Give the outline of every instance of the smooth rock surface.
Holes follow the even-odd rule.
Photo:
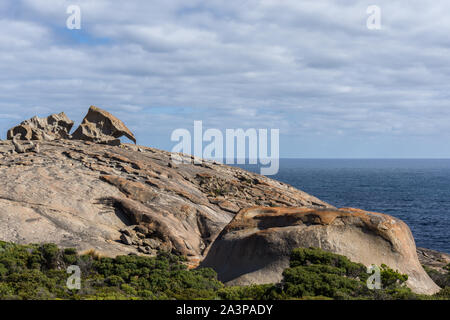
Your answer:
[[[224,229],[213,243],[201,265],[207,267],[211,267],[217,271],[220,280],[230,285],[246,285],[254,283],[276,283],[282,280],[282,271],[289,266],[289,255],[294,248],[303,247],[315,247],[346,256],[352,260],[367,265],[375,264],[379,266],[383,263],[408,275],[407,285],[415,292],[429,294],[437,292],[439,288],[424,271],[418,259],[414,240],[408,226],[400,220],[384,214],[349,208],[340,209],[328,208],[323,209],[305,208],[278,208],[256,207],[241,210]]]

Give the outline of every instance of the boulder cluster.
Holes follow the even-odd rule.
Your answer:
[[[138,225],[125,228],[120,230],[121,234],[120,239],[124,244],[129,245],[133,245],[137,247],[137,251],[144,254],[156,255],[158,251],[164,251],[169,252],[172,250],[170,242],[163,242],[150,230],[146,227],[142,225]]]
[[[70,132],[74,122],[68,118],[64,112],[57,114],[53,114],[45,118],[33,117],[8,130],[7,135],[7,139],[16,141],[21,140],[32,141],[50,141],[62,139],[69,139],[82,140],[111,145],[120,145],[120,137],[125,136],[135,143],[136,143],[135,137],[123,122],[108,112],[92,105],[78,128],[71,135]],[[16,146],[16,151],[20,153],[27,151]]]
[[[23,122],[7,131],[7,139],[11,140],[15,138],[19,140],[40,140],[51,141],[57,139],[69,139],[70,135],[69,133],[74,123],[74,122],[67,117],[64,112],[57,114],[53,114],[45,118],[40,118],[36,116],[28,120],[23,121]]]

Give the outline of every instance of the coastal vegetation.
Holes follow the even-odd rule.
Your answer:
[[[119,256],[115,258],[103,257],[93,251],[80,254],[74,249],[60,249],[54,244],[40,244],[22,245],[0,241],[0,299],[254,299],[258,300],[271,299],[450,299],[450,289],[448,282],[448,272],[443,284],[448,285],[434,296],[417,295],[404,285],[408,276],[399,273],[385,265],[381,265],[381,274],[382,290],[368,290],[366,283],[369,276],[365,266],[351,261],[345,257],[313,248],[299,248],[292,251],[289,268],[285,269],[282,282],[275,284],[225,287],[217,278],[216,272],[209,268],[188,269],[182,256],[160,251],[156,257],[147,257],[135,255]],[[72,265],[79,266],[81,273],[81,289],[69,289],[67,285],[68,274],[66,269]]]

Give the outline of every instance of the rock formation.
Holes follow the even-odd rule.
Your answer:
[[[7,139],[12,140],[15,136],[19,140],[41,140],[50,141],[58,139],[69,139],[69,133],[74,123],[63,112],[58,114],[53,114],[45,118],[34,117],[28,120],[23,121],[23,122],[7,131]]]
[[[10,141],[0,141],[0,178],[3,182],[0,191],[0,240],[22,243],[37,242],[52,242],[64,247],[75,247],[81,250],[94,249],[105,255],[136,253],[153,253],[159,248],[185,254],[194,265],[202,259],[205,249],[240,208],[258,205],[332,207],[318,199],[287,185],[240,169],[205,161],[202,165],[183,164],[173,169],[171,153],[151,148],[137,147],[131,144],[112,146],[77,140],[40,141],[40,152],[13,153],[14,147]]]
[[[72,139],[89,141],[97,143],[112,145],[120,145],[120,137],[125,136],[136,144],[136,140],[132,132],[127,128],[123,122],[108,112],[92,105],[87,114],[78,128],[70,136],[70,131],[74,122],[67,117],[64,112],[57,114],[53,114],[45,118],[40,118],[36,116],[8,130],[6,139],[15,140],[16,150],[20,153],[25,152],[16,140],[30,140],[51,141],[61,139]]]
[[[111,256],[127,254],[154,254],[159,250],[169,251],[187,256],[191,266],[197,266],[204,259],[202,265],[214,267],[221,280],[234,284],[277,282],[281,279],[281,272],[288,264],[288,256],[293,248],[314,246],[344,255],[355,261],[367,264],[385,264],[409,275],[408,284],[417,292],[433,293],[438,288],[425,273],[418,260],[413,239],[408,227],[401,221],[386,215],[353,209],[338,209],[312,196],[283,183],[236,168],[209,161],[174,165],[171,153],[151,148],[119,143],[119,138],[124,135],[136,143],[135,137],[121,121],[105,111],[92,106],[78,129],[70,136],[69,132],[73,124],[63,113],[42,119],[34,117],[7,131],[9,140],[0,142],[0,240],[21,243],[51,242],[63,247],[74,247],[80,251],[93,249],[103,255]],[[194,157],[181,155],[189,160]]]
[[[136,139],[129,129],[124,124],[122,121],[112,115],[108,112],[94,106],[91,106],[87,114],[80,125],[72,135],[72,139],[84,140],[113,145],[119,145],[120,141],[118,138],[125,136],[135,143],[136,143]]]
[[[450,264],[450,254],[448,254],[441,252],[424,248],[419,248],[418,246],[417,251],[418,257],[421,264],[437,271],[443,274],[447,273],[446,266]]]
[[[34,143],[33,141],[29,141],[27,145],[22,145],[22,144],[18,139],[19,135],[17,135],[12,139],[12,143],[14,147],[13,153],[16,152],[18,153],[33,152],[39,153],[39,143]]]
[[[245,285],[253,283],[276,283],[282,280],[282,271],[289,266],[289,254],[296,247],[315,247],[346,256],[352,260],[367,265],[375,264],[379,266],[385,264],[409,276],[407,284],[414,292],[430,294],[437,292],[439,289],[424,271],[418,259],[413,237],[407,225],[400,220],[384,214],[349,208],[340,209],[326,208],[322,209],[310,208],[279,208],[256,207],[241,210],[219,235],[210,248],[201,266],[211,267],[217,271],[220,280],[232,285]]]

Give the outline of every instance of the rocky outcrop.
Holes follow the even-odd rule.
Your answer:
[[[118,138],[125,136],[136,144],[136,140],[132,132],[127,128],[123,122],[108,112],[94,106],[91,106],[87,114],[80,125],[72,135],[73,139],[90,141],[100,143],[114,145],[119,145],[120,141]]]
[[[444,268],[450,264],[450,254],[448,254],[441,252],[424,248],[417,248],[417,253],[420,263],[425,266],[435,270],[441,273],[446,273],[449,271]]]
[[[400,220],[384,214],[349,208],[340,209],[328,208],[321,209],[311,208],[278,208],[257,207],[241,210],[219,235],[210,248],[201,266],[214,268],[218,273],[219,279],[231,285],[245,285],[253,283],[276,283],[282,280],[282,271],[289,266],[289,253],[296,247],[315,247],[346,256],[352,260],[367,265],[375,264],[379,266],[383,263],[410,276],[406,284],[416,292],[429,294],[436,293],[439,289],[425,272],[419,262],[413,237],[407,225]]]
[[[312,196],[283,183],[236,168],[209,161],[174,164],[171,153],[155,149],[120,143],[119,137],[126,136],[136,144],[136,138],[122,122],[104,110],[91,106],[82,123],[73,134],[69,134],[73,122],[62,113],[44,118],[34,117],[9,130],[8,141],[0,141],[0,240],[25,244],[51,242],[63,247],[74,247],[81,251],[93,249],[103,255],[112,256],[130,253],[152,255],[159,251],[168,251],[187,256],[190,266],[202,265],[215,268],[221,281],[233,284],[280,282],[282,271],[288,266],[290,252],[296,247],[317,247],[346,256],[356,262],[379,265],[383,263],[409,275],[408,285],[415,291],[421,293],[435,293],[438,288],[423,270],[417,256],[414,240],[408,227],[402,221],[383,214],[353,209],[338,209]],[[435,254],[418,250],[422,262]],[[188,160],[194,160],[190,155],[179,155]]]
[[[332,207],[316,198],[285,184],[240,169],[206,161],[201,164],[181,164],[176,167],[172,165],[171,153],[155,149],[127,144],[112,146],[85,141],[64,140],[40,141],[39,152],[31,152],[31,142],[22,142],[21,146],[25,148],[25,153],[12,152],[15,148],[11,141],[0,141],[0,177],[2,184],[0,191],[0,240],[22,243],[39,242],[52,242],[64,247],[74,247],[80,250],[94,249],[102,254],[111,256],[130,253],[143,254],[153,254],[159,249],[185,254],[192,265],[198,264],[203,257],[204,251],[240,209],[257,205]]]
[[[18,136],[13,137],[12,141],[13,147],[14,145],[14,150],[12,150],[12,153],[16,152],[19,153],[34,152],[39,153],[40,148],[39,147],[39,143],[37,142],[29,141],[28,144],[23,144],[19,141]]]
[[[108,112],[92,105],[87,114],[78,128],[70,136],[70,131],[74,122],[67,117],[64,112],[57,114],[53,114],[45,118],[40,118],[36,116],[8,130],[7,135],[7,139],[12,140],[30,140],[51,141],[61,139],[72,139],[89,141],[102,144],[117,145],[121,145],[120,137],[125,136],[135,143],[137,142],[132,132],[127,128],[123,122]],[[20,142],[15,142],[17,152],[23,153]]]
[[[66,116],[64,112],[57,114],[53,114],[45,118],[40,118],[36,116],[28,120],[23,121],[22,123],[8,130],[7,135],[7,139],[11,140],[15,137],[19,140],[37,140],[50,141],[58,139],[69,139],[69,133],[74,123]]]

